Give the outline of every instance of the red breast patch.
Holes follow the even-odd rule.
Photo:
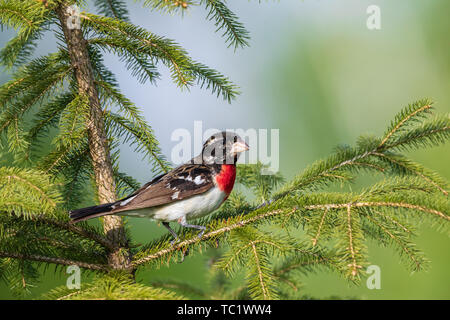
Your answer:
[[[228,195],[230,194],[233,188],[236,176],[236,169],[235,165],[229,164],[222,164],[221,169],[220,173],[215,177],[218,188]]]

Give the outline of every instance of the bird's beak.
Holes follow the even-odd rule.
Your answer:
[[[238,141],[233,144],[231,149],[231,153],[235,154],[243,152],[249,150],[249,146],[243,141]]]

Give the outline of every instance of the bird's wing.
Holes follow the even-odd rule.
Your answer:
[[[164,175],[158,177],[146,184],[134,193],[126,198],[119,201],[115,204],[115,208],[111,211],[112,213],[140,209],[162,205],[188,198],[205,192],[214,187],[213,175],[211,170],[208,166],[197,164],[185,164]]]

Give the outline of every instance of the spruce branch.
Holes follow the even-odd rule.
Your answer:
[[[11,123],[16,119],[20,117],[35,104],[53,92],[52,89],[58,84],[62,83],[71,70],[70,66],[60,70],[50,78],[28,79],[30,82],[34,82],[32,87],[27,89],[31,89],[29,94],[25,95],[11,104],[8,109],[4,110],[1,115],[0,126],[0,131],[3,131]],[[11,89],[10,85],[5,85],[0,88],[0,93],[2,102],[6,102],[8,98],[10,98],[11,93],[6,90],[4,91],[1,89]],[[15,90],[20,94],[24,91],[19,92],[20,88],[18,88]],[[20,82],[25,85],[22,80]]]
[[[154,163],[153,170],[156,174],[169,171],[170,165],[160,153],[160,150],[156,140],[153,135],[150,128],[146,125],[142,127],[142,123],[131,121],[119,115],[108,112],[105,113],[105,118],[109,126],[113,132],[118,133],[122,136],[125,142],[131,141],[131,145],[136,144],[135,152],[144,153],[144,156],[151,156],[151,163]]]
[[[102,237],[97,236],[99,233],[91,228],[80,230],[81,226],[74,228],[69,227],[62,222],[54,218],[36,218],[25,220],[20,217],[1,217],[0,236],[1,240],[0,247],[0,252],[16,254],[16,259],[28,260],[36,262],[50,263],[56,266],[65,265],[70,265],[70,262],[79,262],[79,267],[102,269],[94,266],[101,265],[110,268],[106,264],[106,256],[107,252],[116,248],[109,248],[104,246],[106,242],[102,241]]]
[[[327,206],[323,211],[322,216],[320,220],[320,222],[315,233],[314,239],[313,237],[312,239],[312,243],[314,247],[316,245],[321,232],[322,227],[324,224],[325,219],[329,210],[329,209]]]
[[[254,265],[256,268],[256,272],[249,271],[251,276],[251,272],[252,273],[257,275],[257,279],[258,285],[252,283],[249,287],[252,296],[256,298],[260,297],[265,300],[269,299],[274,295],[269,288],[269,282],[272,278],[272,274],[268,272],[269,268],[266,265],[267,261],[267,257],[263,255],[263,253],[258,250],[255,242],[251,242],[252,251],[255,263]]]
[[[26,217],[31,217],[41,213],[43,211],[50,215],[54,214],[58,204],[61,203],[61,196],[56,186],[51,182],[51,178],[39,171],[30,169],[24,169],[12,167],[0,167],[0,211],[5,212],[9,214],[22,215]]]
[[[213,222],[215,226],[212,231],[204,234],[201,239],[194,237],[180,242],[173,246],[170,245],[168,239],[164,241],[164,243],[159,244],[156,251],[151,253],[142,252],[138,255],[136,255],[135,259],[131,264],[136,267],[149,262],[159,259],[166,256],[169,256],[173,253],[179,250],[199,243],[206,240],[214,240],[235,229],[241,228],[269,217],[278,215],[286,212],[285,208],[277,210],[262,213],[241,219],[230,219],[223,221],[219,221]]]
[[[259,225],[265,222],[277,223],[281,220],[289,219],[295,221],[312,213],[320,213],[317,215],[322,221],[325,210],[329,214],[341,212],[341,222],[337,225],[342,225],[342,231],[338,233],[346,243],[339,247],[347,249],[341,251],[340,255],[343,263],[347,261],[341,268],[349,270],[349,275],[353,278],[357,276],[367,257],[362,243],[364,236],[360,224],[360,216],[364,214],[366,209],[385,209],[391,215],[399,211],[424,213],[431,217],[448,221],[450,217],[444,213],[450,210],[447,198],[438,194],[432,201],[424,200],[411,191],[419,180],[415,179],[397,179],[383,183],[363,191],[359,194],[335,194],[316,194],[305,195],[300,198],[294,196],[288,197],[244,215],[240,215],[221,220],[213,220],[207,228],[210,232],[205,233],[200,240],[194,236],[171,247],[167,238],[160,242],[152,245],[150,250],[137,254],[132,265],[137,267],[142,264],[163,259],[170,259],[179,250],[186,250],[187,247],[200,248],[202,242],[213,246],[215,240],[222,238],[231,231],[251,225]],[[428,194],[432,189],[429,185],[427,189],[423,183],[415,188],[417,193]],[[315,238],[315,245],[318,241],[317,227],[313,227]],[[328,226],[327,230],[334,233],[334,228]],[[380,192],[382,185],[387,189]],[[244,246],[240,246],[237,250],[241,250]],[[407,192],[403,195],[402,190]],[[330,221],[335,223],[334,218]]]
[[[28,255],[16,253],[6,252],[0,251],[0,258],[9,258],[23,260],[27,260],[46,263],[70,266],[71,265],[76,265],[82,268],[93,270],[102,271],[108,271],[109,267],[106,265],[95,264],[89,263],[67,259],[55,257],[50,257],[32,254]]]
[[[305,299],[305,298],[301,291],[302,287],[301,279],[314,272],[320,269],[324,269],[327,271],[334,271],[338,270],[336,253],[330,249],[329,251],[314,249],[297,249],[295,252],[275,265],[273,270],[273,274],[278,284],[277,288],[280,298],[285,299]],[[309,248],[305,243],[304,247],[300,244],[296,246]]]
[[[236,181],[246,187],[251,189],[256,196],[258,202],[264,202],[270,199],[271,191],[276,189],[278,186],[284,182],[284,179],[279,172],[274,174],[263,174],[269,167],[268,165],[264,165],[260,162],[252,165],[238,165],[238,171],[239,173]]]
[[[416,248],[414,243],[410,242],[407,237],[405,237],[403,233],[397,231],[395,227],[394,228],[384,224],[383,222],[370,215],[366,215],[364,218],[370,220],[371,224],[378,228],[390,238],[389,240],[394,243],[394,245],[398,247],[400,252],[400,256],[406,255],[408,260],[410,261],[412,265],[411,269],[414,271],[418,271],[423,269],[423,265],[425,265],[427,261],[424,258],[422,253]],[[383,238],[378,236],[377,239],[381,239]]]
[[[426,100],[421,100],[409,105],[398,114],[396,116],[389,127],[388,130],[383,139],[379,144],[379,148],[383,147],[384,144],[394,135],[398,132],[402,130],[409,122],[418,120],[418,118],[423,116],[424,114],[429,113],[432,106],[432,101]]]
[[[389,216],[378,210],[373,210],[372,208],[371,212],[373,212],[380,216],[385,220],[399,227],[404,231],[409,234],[413,233],[412,232],[412,228],[409,226],[405,226],[405,223],[401,222],[400,222],[398,218]]]
[[[216,221],[212,224],[217,228],[209,228],[213,230],[204,234],[201,239],[195,237],[183,241],[171,247],[167,239],[164,244],[160,244],[161,247],[165,246],[166,248],[158,250],[150,254],[141,254],[131,263],[134,267],[162,257],[167,256],[176,251],[189,246],[198,244],[202,241],[216,239],[233,230],[241,228],[256,223],[260,223],[272,217],[282,216],[289,217],[295,213],[309,211],[337,209],[366,208],[378,207],[383,208],[394,208],[407,209],[435,215],[448,221],[450,217],[439,211],[432,208],[407,203],[397,202],[352,202],[348,203],[328,203],[313,205],[308,205],[303,207],[293,206],[295,207],[258,212],[260,209],[244,216],[223,221]]]
[[[83,140],[87,133],[86,121],[89,117],[89,99],[86,95],[80,94],[75,96],[73,100],[67,105],[60,115],[59,124],[59,133],[53,140],[52,144],[56,146],[71,146],[78,143],[78,141]]]
[[[86,190],[86,184],[93,172],[89,150],[86,145],[85,147],[79,150],[73,150],[68,153],[64,161],[66,163],[63,167],[59,166],[59,174],[64,177],[63,190],[63,195],[65,202],[65,208],[72,208],[78,205],[79,201],[86,198],[85,188]]]
[[[417,175],[429,181],[433,181],[437,188],[445,194],[445,185],[441,185],[442,179],[436,175],[424,170],[410,162],[404,161],[403,166],[399,166],[392,162],[387,166],[387,159],[402,159],[399,155],[393,152],[399,149],[426,147],[437,145],[445,142],[450,136],[450,119],[448,115],[438,116],[433,120],[421,123],[417,126],[407,130],[403,127],[411,123],[417,123],[423,117],[422,113],[431,110],[431,103],[427,100],[421,100],[407,107],[397,115],[384,139],[380,139],[369,137],[361,137],[358,142],[358,146],[353,148],[348,147],[340,149],[326,160],[320,160],[311,166],[274,194],[273,200],[277,200],[290,193],[312,190],[326,186],[337,181],[351,181],[353,177],[353,172],[358,172],[362,168],[388,174],[396,174],[403,175],[408,174]]]
[[[280,278],[287,274],[291,273],[295,271],[305,274],[312,271],[314,267],[321,266],[329,267],[330,266],[336,266],[336,261],[335,253],[331,251],[330,252],[326,252],[319,250],[311,250],[299,249],[297,248],[294,255],[290,256],[282,261],[274,270],[274,277]]]
[[[443,212],[424,206],[416,205],[408,203],[400,202],[357,202],[353,203],[330,203],[318,205],[305,206],[305,210],[328,209],[346,209],[354,207],[358,208],[371,207],[384,207],[399,208],[415,210],[430,214],[435,215],[445,220],[449,221],[450,217]]]
[[[86,13],[81,15],[85,22],[86,26],[98,33],[101,37],[89,39],[89,43],[115,53],[122,57],[127,61],[130,61],[128,65],[142,79],[154,79],[157,75],[153,70],[153,65],[161,61],[170,69],[174,82],[181,88],[191,86],[196,79],[202,88],[204,85],[218,95],[222,95],[224,99],[230,101],[235,98],[238,93],[235,85],[233,85],[229,79],[218,72],[192,60],[188,55],[186,51],[172,40],[157,36],[128,22],[116,20],[110,18],[98,16]],[[147,59],[151,62],[148,64]]]
[[[116,249],[116,246],[105,237],[99,232],[91,228],[86,224],[82,226],[73,224],[69,222],[47,217],[47,216],[43,215],[39,215],[32,218],[33,221],[37,224],[44,223],[42,224],[51,225],[59,229],[69,231],[79,235],[85,238],[90,239],[98,243],[106,248],[111,250]]]
[[[191,6],[196,4],[196,2],[191,0],[179,0],[181,1],[175,0],[136,0],[142,2],[143,2],[143,6],[151,8],[153,10],[158,10],[164,13],[173,13],[178,12],[182,13]]]
[[[124,196],[132,193],[137,190],[141,187],[141,184],[136,180],[132,177],[124,173],[119,171],[117,166],[115,166],[114,169],[114,173],[117,189],[118,195],[123,197]]]
[[[37,138],[42,137],[50,127],[57,127],[59,117],[68,104],[76,98],[70,91],[69,93],[63,93],[51,98],[47,103],[43,103],[40,107],[36,114],[35,119],[33,119],[32,126],[29,130],[26,138],[31,144],[37,140]]]
[[[373,153],[376,157],[390,166],[393,170],[397,172],[401,175],[408,175],[417,176],[433,185],[441,192],[445,195],[448,195],[448,192],[444,189],[448,187],[446,182],[436,173],[426,168],[421,165],[410,160],[401,155],[398,155],[390,153]]]
[[[270,261],[272,258],[283,255],[288,251],[293,250],[292,246],[286,238],[274,235],[269,235],[252,227],[247,227],[231,232],[228,242],[230,244],[230,248],[220,260],[214,266],[221,269],[232,276],[238,268],[245,268],[247,281],[248,292],[253,299],[274,299],[278,296],[275,289],[274,276]]]
[[[2,272],[4,281],[9,287],[15,297],[23,298],[30,293],[30,289],[35,286],[35,284],[38,280],[39,274],[32,262],[29,261],[19,260],[4,259],[3,268],[0,267],[0,272]]]
[[[67,165],[71,165],[71,161],[73,155],[78,154],[86,154],[85,151],[89,149],[87,149],[87,137],[84,137],[84,139],[80,141],[71,141],[71,143],[61,144],[57,146],[49,153],[43,157],[39,159],[37,163],[37,167],[41,170],[48,174],[53,174],[55,175]]]
[[[36,42],[42,37],[42,32],[41,28],[36,29],[28,32],[22,32],[8,42],[4,48],[0,52],[0,60],[4,66],[10,69],[14,67],[18,66],[24,63],[31,55],[33,53],[36,46]]]
[[[173,78],[179,86],[186,86],[191,83],[192,77],[189,71],[189,64],[186,52],[171,40],[156,36],[143,29],[126,22],[86,13],[80,16],[88,27],[104,35],[108,36],[106,44],[113,48],[125,49],[132,50],[133,46],[153,57],[157,59],[161,59],[170,67]],[[95,43],[100,44],[99,38]]]
[[[356,276],[362,267],[359,263],[358,252],[359,254],[359,249],[356,249],[356,245],[362,245],[359,243],[355,243],[355,241],[360,240],[362,237],[358,231],[359,226],[355,223],[355,217],[352,217],[352,206],[348,204],[346,209],[347,223],[347,228],[348,246],[348,250],[350,254],[350,262],[347,266],[350,268],[352,277]],[[356,234],[359,233],[359,239],[357,239]]]
[[[95,5],[99,10],[100,13],[108,17],[115,18],[126,21],[130,20],[129,19],[128,14],[129,14],[125,3],[121,0],[95,0]]]
[[[221,74],[221,73],[202,64],[197,62],[192,62],[190,69],[193,74],[197,80],[197,84],[202,88],[210,89],[213,94],[216,93],[217,97],[221,95],[223,99],[228,101],[228,104],[237,97],[240,93],[237,86],[230,81],[229,78]]]
[[[190,297],[194,296],[199,297],[203,299],[207,299],[209,298],[207,294],[204,290],[201,289],[184,282],[172,279],[164,279],[164,281],[152,281],[151,284],[154,287],[166,289],[172,291],[179,292]]]
[[[9,81],[0,87],[0,102],[3,107],[3,111],[0,115],[0,133],[6,130],[10,151],[15,152],[27,151],[28,143],[26,135],[23,131],[21,125],[23,115],[35,105],[42,101],[58,90],[58,84],[60,88],[72,69],[65,62],[65,56],[63,52],[59,52],[45,57],[36,59],[18,70],[13,76],[13,80]]]
[[[0,0],[0,23],[5,26],[16,29],[22,28],[29,32],[34,28],[32,27],[38,27],[48,11],[47,9],[34,1],[22,1],[4,0]]]
[[[117,273],[114,273],[98,276],[90,283],[83,283],[80,290],[71,290],[64,286],[59,287],[51,291],[43,296],[44,299],[59,300],[89,300],[93,299],[112,300],[175,300],[184,299],[184,297],[167,290],[150,286],[146,286],[135,282],[133,278],[129,275],[115,272]]]
[[[98,81],[99,88],[107,94],[109,98],[106,100],[117,105],[121,114],[113,113],[105,110],[104,114],[108,132],[112,136],[118,136],[126,143],[130,143],[130,146],[136,145],[135,151],[143,154],[144,158],[148,158],[152,167],[153,173],[158,174],[164,172],[168,172],[171,167],[161,152],[158,141],[154,135],[153,130],[147,123],[143,116],[141,111],[112,84],[105,81]]]
[[[96,48],[115,53],[125,64],[127,69],[131,70],[131,74],[137,78],[140,83],[145,83],[149,81],[153,83],[160,77],[160,75],[152,60],[149,56],[142,52],[139,52],[136,48],[126,47],[122,44],[114,39],[110,38],[90,38],[87,43]]]
[[[221,36],[225,37],[229,47],[232,46],[236,49],[239,47],[244,47],[249,45],[248,41],[250,40],[249,34],[241,22],[239,22],[237,16],[225,5],[225,1],[217,0],[201,0],[200,4],[205,6],[208,11],[207,20],[215,20],[216,32],[224,30],[223,35]]]

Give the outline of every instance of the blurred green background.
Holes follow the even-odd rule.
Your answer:
[[[194,58],[223,72],[240,86],[242,95],[230,105],[197,88],[181,92],[171,83],[166,71],[156,86],[138,84],[112,56],[105,61],[117,75],[123,91],[144,110],[145,115],[161,142],[163,150],[168,156],[174,144],[169,135],[177,128],[193,129],[193,120],[203,120],[203,128],[280,128],[280,171],[288,179],[314,161],[329,154],[337,144],[353,144],[359,134],[382,134],[391,119],[403,106],[420,98],[428,97],[435,101],[436,112],[450,112],[450,4],[449,0],[347,1],[301,1],[287,0],[278,2],[258,2],[229,1],[229,5],[249,30],[252,38],[250,48],[234,51],[226,46],[211,23],[204,20],[206,13],[200,8],[192,8],[183,18],[142,10],[139,4],[130,1],[131,21],[156,33],[176,40],[188,50]],[[420,229],[418,244],[432,262],[430,271],[410,274],[391,249],[381,248],[369,242],[370,262],[381,267],[381,290],[368,290],[363,281],[360,286],[351,285],[334,274],[319,272],[303,278],[303,293],[319,298],[337,296],[345,298],[376,299],[450,299],[450,242],[447,235],[434,232],[426,226]],[[181,279],[198,286],[205,286],[208,282],[206,271],[208,255],[186,258],[184,263],[138,273],[138,279],[143,281],[171,279]],[[450,145],[410,153],[411,157],[450,179]],[[144,243],[167,232],[154,223],[143,219],[128,219],[135,242]],[[144,182],[152,177],[146,163],[124,146],[122,152],[121,168]],[[62,272],[54,273],[52,268],[48,268],[41,282],[32,292],[31,299],[52,288],[65,283],[66,275]],[[381,10],[381,30],[368,30],[366,26],[368,5],[378,5]],[[55,47],[55,40],[49,36],[37,52],[44,53]],[[0,299],[12,298],[7,288],[0,284]],[[7,30],[1,34],[1,44],[5,43],[13,33]],[[2,73],[2,81],[8,80],[8,74]],[[90,276],[83,273],[83,280]]]

